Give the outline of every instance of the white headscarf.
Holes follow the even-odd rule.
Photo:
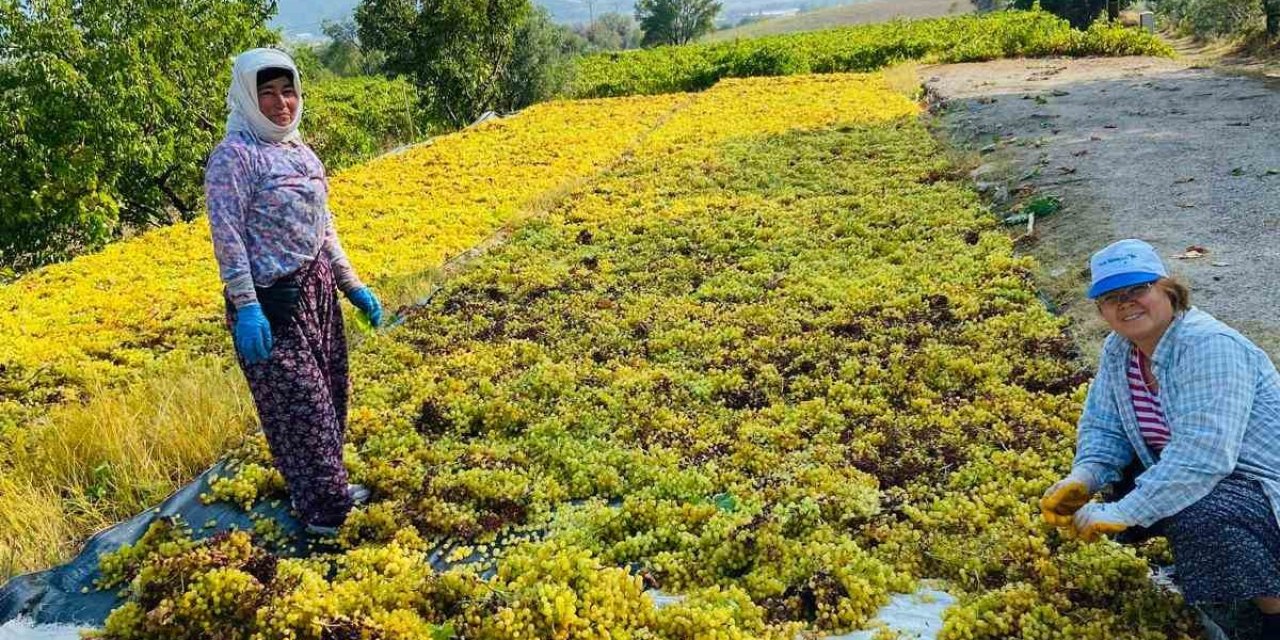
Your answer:
[[[227,133],[239,131],[248,133],[264,141],[276,143],[289,141],[302,142],[298,129],[302,112],[302,93],[301,78],[293,59],[282,50],[271,48],[256,48],[244,52],[235,58],[227,100],[229,114],[227,122]],[[257,92],[257,73],[264,68],[283,68],[291,71],[295,90],[299,95],[298,107],[292,122],[286,126],[279,126],[266,117],[259,108]]]

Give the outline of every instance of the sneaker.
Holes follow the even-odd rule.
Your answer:
[[[320,537],[336,537],[339,530],[339,526],[324,526],[312,524],[308,524],[305,528],[305,531],[308,535]]]
[[[348,484],[348,493],[354,506],[360,506],[365,504],[369,501],[371,494],[370,490],[365,486],[357,484]]]
[[[354,506],[360,506],[367,503],[371,496],[370,490],[365,486],[357,484],[349,484],[347,489],[348,494],[351,499]],[[299,512],[295,502],[291,498],[290,505],[294,512]]]

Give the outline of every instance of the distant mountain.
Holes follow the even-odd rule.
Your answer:
[[[321,34],[321,25],[324,20],[340,20],[352,15],[360,0],[278,0],[278,14],[271,22],[272,26],[282,28],[287,36],[299,36],[307,34],[317,36]]]
[[[320,35],[322,22],[327,19],[339,20],[351,15],[360,0],[278,0],[278,14],[271,24],[283,29],[287,36],[299,37],[308,34],[315,36]],[[724,6],[720,18],[721,23],[735,24],[744,17],[775,15],[789,13],[796,9],[804,10],[834,4],[862,3],[867,0],[721,0]],[[555,21],[567,24],[587,22],[592,16],[608,12],[615,12],[629,15],[634,12],[634,0],[533,0],[538,4],[547,8]],[[967,0],[961,0],[960,4],[968,5]]]
[[[278,0],[278,13],[271,26],[281,27],[287,35],[298,37],[305,34],[320,35],[323,20],[339,20],[352,15],[360,0]],[[634,0],[533,0],[538,4],[546,7],[555,21],[569,24],[589,21],[592,14],[598,15],[605,12],[634,13]]]

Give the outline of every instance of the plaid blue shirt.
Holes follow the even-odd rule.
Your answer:
[[[1118,481],[1122,470],[1136,458],[1145,466],[1133,491],[1114,504],[1115,511],[1129,526],[1147,526],[1179,512],[1206,496],[1224,478],[1234,473],[1259,481],[1270,500],[1273,511],[1280,520],[1280,375],[1267,354],[1242,335],[1206,313],[1193,308],[1177,316],[1159,342],[1151,360],[1152,372],[1159,385],[1159,399],[1173,437],[1159,456],[1147,446],[1140,433],[1125,374],[1132,343],[1112,332],[1104,344],[1098,373],[1090,386],[1079,425],[1074,466],[1091,472],[1099,485]]]

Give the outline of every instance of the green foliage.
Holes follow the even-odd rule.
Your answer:
[[[428,130],[430,125],[417,106],[418,99],[414,87],[406,81],[367,76],[347,78],[338,77],[305,85],[303,132],[306,140],[331,172],[356,164],[398,145],[415,139]]]
[[[633,49],[638,48],[641,44],[643,35],[638,24],[631,16],[613,12],[609,12],[601,15],[592,22],[578,25],[574,28],[575,32],[585,40],[588,49],[592,51],[611,51]]]
[[[33,268],[102,247],[125,231],[193,219],[202,211],[201,188],[205,158],[223,134],[230,58],[245,49],[266,44],[275,36],[263,26],[273,3],[263,0],[144,0],[126,5],[106,0],[44,2],[20,10],[16,0],[0,0],[0,110],[7,115],[0,120],[0,278],[7,279]],[[409,83],[375,78],[335,78],[326,61],[340,60],[333,45],[319,52],[303,46],[292,51],[304,78],[307,97],[304,133],[330,171],[340,169],[412,139],[429,127],[415,106],[419,98]],[[361,65],[374,59],[361,55]]]
[[[383,56],[378,52],[366,50],[359,41],[358,29],[353,19],[348,18],[342,21],[324,21],[322,28],[323,32],[330,40],[329,44],[323,47],[320,52],[320,58],[327,69],[340,76],[372,75],[379,71],[383,62]]]
[[[636,5],[636,17],[643,33],[642,43],[646,46],[665,45],[684,45],[711,31],[714,26],[714,19],[723,6],[715,0],[637,0]]]
[[[554,23],[546,9],[539,6],[520,26],[516,33],[514,54],[503,78],[498,109],[505,111],[513,111],[550,98],[566,86],[573,69],[571,54],[582,47],[582,43],[576,40],[573,32],[567,28]]]
[[[1194,35],[1207,38],[1222,37],[1249,32],[1258,29],[1261,25],[1264,15],[1264,3],[1260,0],[1161,0],[1156,6],[1159,13],[1182,30]]]
[[[574,97],[597,97],[704,90],[725,77],[780,75],[874,70],[906,60],[949,62],[981,61],[1003,57],[1065,55],[1173,55],[1168,45],[1140,31],[1104,23],[1093,23],[1086,32],[1072,29],[1067,21],[1042,11],[997,13],[889,23],[766,37],[747,40],[655,48],[646,50],[591,55],[580,58],[567,94]]]
[[[408,76],[422,91],[430,112],[438,119],[452,126],[462,126],[504,103],[505,76],[513,63],[523,25],[533,14],[530,0],[491,0],[487,2],[468,0],[364,0],[356,11],[359,39],[368,46],[387,53],[385,68],[392,73]]]
[[[343,21],[324,21],[322,31],[329,40],[326,44],[301,43],[289,49],[304,78],[313,82],[327,80],[336,77],[351,77],[377,75],[381,71],[384,58],[381,52],[366,50],[360,43],[355,22],[349,18]]]
[[[165,223],[176,214],[185,220],[197,216],[204,156],[221,133],[229,57],[240,50],[269,42],[273,37],[264,25],[275,3],[262,0],[136,0],[124,4],[115,0],[52,0],[35,3],[0,1],[0,137],[0,264],[23,270],[101,246],[120,231],[122,225],[143,226]]]
[[[1011,4],[1011,8],[1022,10],[1029,10],[1039,8],[1064,18],[1068,20],[1074,28],[1081,29],[1085,28],[1101,15],[1105,15],[1109,0],[1014,0]]]
[[[321,59],[317,50],[314,46],[307,44],[301,44],[287,48],[288,52],[293,59],[304,81],[304,90],[308,89],[307,84],[330,79],[336,76],[325,64]]]

